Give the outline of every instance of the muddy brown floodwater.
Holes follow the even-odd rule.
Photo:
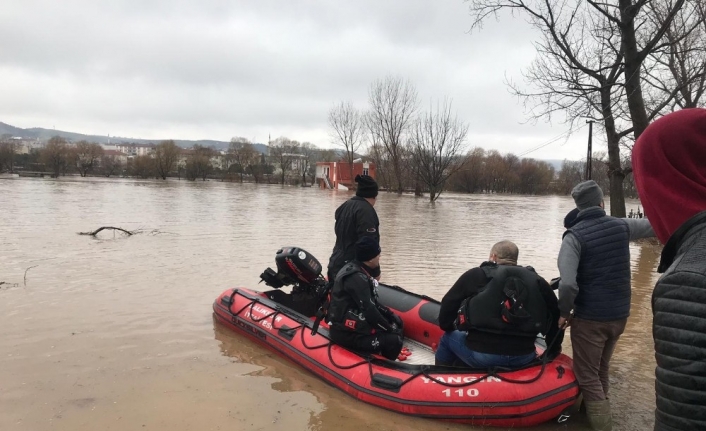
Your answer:
[[[0,431],[187,430],[471,430],[469,426],[408,417],[359,402],[267,350],[213,323],[212,302],[224,289],[240,286],[258,288],[259,274],[274,263],[275,250],[285,245],[301,246],[326,264],[334,241],[333,210],[351,194],[314,189],[236,183],[65,178],[59,179],[0,179],[0,323]],[[464,271],[486,259],[491,245],[502,238],[515,241],[520,248],[520,263],[534,266],[547,280],[557,276],[556,259],[561,240],[563,216],[573,207],[570,197],[530,197],[445,194],[435,205],[414,197],[382,194],[376,206],[381,222],[383,280],[439,299]],[[653,243],[631,245],[633,286],[632,313],[614,356],[611,379],[615,430],[646,430],[652,427],[654,406],[650,298],[660,251]],[[144,232],[130,237],[103,231],[97,239],[76,234],[106,225]],[[585,419],[576,416],[564,425],[547,423],[536,430],[588,430]],[[638,201],[628,201],[628,208],[637,209]],[[563,351],[571,352],[567,335]]]

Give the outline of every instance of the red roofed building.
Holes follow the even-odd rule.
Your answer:
[[[356,159],[353,164],[353,175],[351,179],[350,164],[344,161],[332,162],[316,162],[316,181],[320,188],[325,189],[346,189],[355,188],[354,179],[356,175],[368,175],[376,179],[376,168],[374,162],[364,162],[360,159]]]

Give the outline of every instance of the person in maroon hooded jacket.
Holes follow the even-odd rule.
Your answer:
[[[658,271],[663,274],[656,284],[652,297],[653,333],[657,366],[655,387],[656,393],[655,431],[706,430],[706,109],[685,109],[665,116],[651,124],[641,135],[633,148],[632,159],[635,181],[644,212],[664,246]]]

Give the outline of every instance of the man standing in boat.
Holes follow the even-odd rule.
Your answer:
[[[535,340],[538,333],[544,333],[550,349],[547,354],[550,359],[560,354],[563,335],[557,325],[559,314],[556,297],[546,280],[541,277],[530,267],[517,266],[518,247],[510,241],[502,241],[495,244],[490,251],[489,260],[463,274],[442,299],[438,319],[439,325],[445,332],[440,341],[435,357],[437,365],[455,365],[460,361],[474,368],[504,367],[517,368],[527,365],[536,359]]]
[[[597,430],[612,430],[612,419],[608,397],[609,387],[609,363],[617,342],[625,327],[630,310],[631,282],[629,241],[641,238],[654,237],[654,232],[647,219],[619,219],[606,215],[602,191],[595,181],[589,180],[576,185],[572,191],[572,196],[579,211],[573,223],[564,234],[557,262],[560,275],[559,289],[560,328],[566,328],[570,323],[574,370],[582,393],[590,425]]]
[[[335,228],[336,240],[328,266],[328,281],[332,284],[336,275],[345,263],[355,258],[355,244],[361,238],[367,236],[379,242],[380,238],[379,231],[379,220],[374,207],[378,193],[378,184],[373,178],[367,175],[356,175],[355,180],[358,184],[355,196],[340,205],[335,212]],[[373,273],[372,277],[379,277],[379,273]]]
[[[380,354],[391,360],[397,359],[403,347],[402,320],[390,310],[377,302],[377,281],[372,274],[380,274],[379,262],[381,250],[377,239],[364,235],[355,245],[355,259],[345,264],[335,277],[328,313],[331,340],[335,343],[355,351]]]

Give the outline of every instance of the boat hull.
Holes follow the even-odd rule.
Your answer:
[[[217,321],[235,332],[249,337],[359,400],[407,415],[472,424],[478,426],[513,427],[532,426],[561,417],[574,403],[578,394],[578,387],[572,369],[571,359],[563,355],[546,364],[539,364],[520,370],[498,373],[476,370],[408,364],[397,361],[389,361],[375,355],[367,356],[355,353],[330,342],[326,325],[322,324],[316,334],[312,335],[313,319],[280,304],[272,299],[276,295],[240,288],[226,290],[215,301],[213,307]],[[405,335],[426,346],[435,345],[443,333],[435,323],[439,303],[429,298],[409,293],[400,288],[380,285],[380,300],[400,314],[405,322]]]

